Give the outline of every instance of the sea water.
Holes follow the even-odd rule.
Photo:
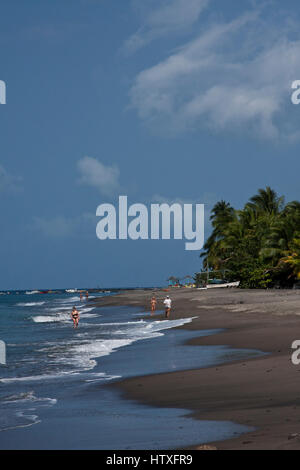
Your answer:
[[[7,365],[0,367],[0,449],[169,449],[228,438],[250,429],[228,422],[208,422],[192,419],[188,410],[154,408],[123,399],[119,392],[106,386],[109,382],[135,376],[204,367],[246,357],[259,355],[259,351],[233,350],[224,346],[185,346],[186,340],[196,336],[213,334],[218,331],[192,331],[174,328],[193,321],[193,317],[177,320],[159,320],[136,307],[95,307],[92,295],[89,302],[81,301],[78,294],[38,294],[0,295],[0,339],[7,343]],[[78,329],[74,329],[70,314],[74,304],[80,312],[81,317]],[[97,297],[111,294],[101,293]]]

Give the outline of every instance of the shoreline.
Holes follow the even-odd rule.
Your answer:
[[[300,321],[300,291],[267,290],[216,289],[209,291],[199,291],[195,289],[171,289],[169,293],[173,301],[173,306],[170,319],[196,317],[193,322],[177,328],[197,330],[208,330],[217,329],[222,331],[210,336],[198,337],[186,342],[192,345],[225,345],[240,349],[255,349],[269,354],[261,357],[235,361],[212,367],[151,375],[124,379],[108,386],[118,388],[124,397],[146,404],[157,407],[188,409],[191,413],[191,417],[202,420],[229,421],[256,428],[255,430],[232,439],[210,443],[219,449],[300,449],[300,419],[297,415],[300,405],[299,391],[300,383],[300,366],[296,366],[291,363],[291,343],[300,337],[299,325]],[[125,291],[110,297],[105,297],[96,302],[97,307],[112,305],[131,305],[145,309],[145,317],[149,309],[149,301],[152,291],[139,289],[135,291]],[[166,292],[162,290],[156,290],[159,311]],[[165,315],[156,315],[155,319],[163,319]],[[192,446],[188,449],[196,449],[198,446]]]

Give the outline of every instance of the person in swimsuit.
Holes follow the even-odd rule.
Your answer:
[[[86,294],[86,300],[88,300],[89,293],[88,292],[87,290],[85,296]]]
[[[75,306],[74,306],[72,310],[71,317],[73,321],[74,327],[75,328],[79,327],[78,326],[79,321],[80,317],[80,315],[78,311]]]
[[[82,291],[80,291],[80,301],[82,301],[83,297]]]
[[[157,301],[155,296],[153,294],[153,297],[151,299],[151,314],[153,314],[156,309],[156,307]]]

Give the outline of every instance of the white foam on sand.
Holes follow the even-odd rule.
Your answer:
[[[121,376],[113,375],[108,375],[105,373],[90,373],[89,376],[90,378],[85,380],[85,382],[90,382],[103,381],[107,381],[115,379],[121,378]]]
[[[68,303],[73,303],[79,301],[80,301],[80,297],[78,296],[72,296],[74,297],[70,297],[65,299],[61,299],[60,302],[61,303],[65,304]]]
[[[11,395],[3,398],[3,403],[23,403],[27,402],[36,403],[42,403],[46,405],[53,405],[57,403],[57,400],[55,399],[44,397],[37,397],[34,395],[34,391],[28,391],[30,392],[26,392],[18,394]]]
[[[26,303],[17,303],[17,306],[28,307],[36,306],[40,306],[46,303],[44,302],[28,302]]]
[[[32,320],[36,323],[42,323],[59,322],[66,323],[71,321],[71,309],[66,307],[61,308],[53,309],[48,309],[55,312],[54,314],[43,315],[39,315],[31,317]],[[80,318],[90,318],[99,317],[99,315],[90,313],[87,313],[95,309],[93,307],[91,308],[78,308],[79,312],[82,317]],[[67,311],[69,312],[67,313],[62,313]],[[61,309],[64,312],[61,312],[60,313]],[[83,325],[82,322],[81,325]]]
[[[142,339],[146,339],[163,335],[162,331],[173,328],[178,327],[191,322],[196,317],[186,318],[185,319],[153,321],[151,322],[143,320],[136,321],[109,323],[102,323],[98,326],[116,326],[121,327],[117,330],[113,330],[115,334],[120,334],[130,336],[128,337],[134,341]],[[127,327],[122,330],[122,325]]]
[[[31,317],[34,322],[37,323],[44,323],[57,322],[61,322],[65,323],[66,322],[70,322],[70,314],[57,314],[53,315],[42,315]]]
[[[62,372],[64,371],[54,374],[44,374],[32,376],[18,377],[4,378],[0,379],[0,383],[9,384],[9,383],[22,382],[31,382],[47,380],[62,378],[66,376],[71,374],[74,375],[78,375],[78,372],[68,373],[70,372]]]
[[[81,306],[77,307],[77,309],[78,309],[80,313],[84,313],[85,314],[95,309],[93,308],[95,307],[89,307],[89,308]]]
[[[72,364],[75,356],[78,363],[84,370],[88,370],[94,368],[97,363],[95,359],[108,355],[121,348],[129,345],[136,341],[162,336],[163,335],[162,331],[168,329],[180,326],[191,322],[195,317],[190,318],[173,320],[167,320],[151,322],[142,321],[108,324],[101,324],[106,326],[109,325],[124,325],[128,326],[135,325],[132,329],[127,330],[124,334],[126,334],[127,338],[121,339],[103,339],[88,341],[81,344],[74,345],[71,349],[71,358]],[[120,335],[120,330],[118,330],[116,334]],[[65,361],[66,358],[62,359]]]
[[[133,341],[129,339],[98,339],[100,340],[87,341],[81,344],[74,345],[70,350],[67,357],[62,358],[62,362],[65,364],[74,364],[75,357],[77,362],[77,367],[85,371],[93,369],[97,365],[96,358],[98,358],[109,355],[113,352],[119,349],[132,343]]]
[[[51,311],[55,312],[66,311],[64,310],[69,311],[70,311],[70,307],[68,306],[69,307],[57,306],[59,307],[51,308],[46,309],[50,312],[50,311],[53,312]]]
[[[16,377],[0,379],[2,383],[34,381],[54,379],[81,374],[85,372],[90,371],[97,365],[97,359],[109,355],[118,350],[135,342],[140,340],[158,337],[164,335],[163,331],[189,323],[196,317],[175,320],[149,321],[140,320],[132,322],[104,323],[92,326],[95,328],[113,326],[117,326],[117,330],[110,329],[107,333],[112,337],[108,338],[97,338],[83,339],[87,336],[81,336],[68,342],[60,342],[56,343],[52,346],[41,349],[40,352],[46,353],[48,357],[48,364],[60,370],[53,372],[49,372],[43,375],[30,376],[26,377]],[[43,316],[33,317],[33,321],[40,323],[50,321],[70,321],[68,313],[59,315]],[[109,378],[101,375],[96,380],[109,380]],[[120,339],[120,335],[125,336]]]
[[[146,321],[141,319],[142,320],[134,321],[123,322],[105,323],[101,323],[97,326],[120,326],[127,325],[125,326],[132,325],[138,325],[147,324],[147,322]]]

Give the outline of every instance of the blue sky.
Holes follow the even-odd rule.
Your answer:
[[[222,0],[48,0],[42,1],[1,1],[0,30],[0,77],[7,85],[7,105],[0,105],[0,199],[1,221],[0,244],[0,289],[43,288],[93,286],[142,286],[163,284],[169,275],[191,275],[201,267],[198,253],[185,251],[183,241],[101,241],[96,238],[96,207],[103,202],[115,202],[119,194],[127,194],[129,202],[182,201],[206,204],[206,217],[216,200],[225,199],[240,208],[260,187],[269,185],[289,200],[299,199],[299,171],[300,107],[291,104],[291,82],[300,78],[300,4],[294,0],[265,2]]]

